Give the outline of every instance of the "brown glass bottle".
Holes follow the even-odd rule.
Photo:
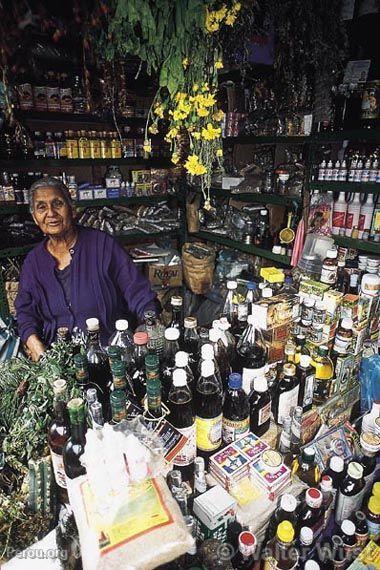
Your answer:
[[[365,483],[363,477],[363,467],[358,463],[354,461],[351,461],[348,466],[347,470],[347,474],[340,486],[337,498],[335,514],[335,519],[338,524],[343,520],[350,517],[353,512],[360,509],[360,505],[362,500],[363,491]]]
[[[68,418],[66,397],[67,399],[67,389],[65,380],[60,379],[53,382],[54,402],[54,417],[48,429],[48,443],[50,450],[56,483],[62,489],[67,489],[66,478],[63,462],[63,449],[70,436],[70,427]]]
[[[312,529],[314,538],[316,540],[324,529],[324,509],[322,505],[323,499],[322,492],[313,486],[312,488],[307,489],[305,496],[305,504],[301,510],[298,523],[300,528],[306,526]]]
[[[283,520],[278,526],[275,538],[274,538],[268,542],[262,554],[262,570],[292,570],[297,568],[299,556],[297,550],[294,546],[294,538],[295,534],[293,525],[287,520]]]
[[[318,484],[320,477],[320,472],[317,464],[315,460],[315,453],[314,449],[310,447],[307,447],[302,450],[300,457],[296,459],[293,468],[296,474],[303,482],[312,487]]]
[[[290,415],[291,409],[297,406],[299,389],[299,382],[296,376],[296,369],[294,364],[288,363],[283,365],[283,371],[284,375],[278,384],[275,396],[273,400],[273,415],[277,424],[282,424],[284,418]]]
[[[259,437],[263,436],[268,430],[270,425],[271,403],[271,397],[267,380],[264,376],[259,376],[253,379],[253,390],[250,396],[250,430]]]

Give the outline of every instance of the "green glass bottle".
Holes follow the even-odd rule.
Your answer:
[[[125,390],[117,389],[112,392],[111,391],[110,400],[112,415],[112,422],[118,423],[126,418],[126,395]]]
[[[153,354],[149,354],[145,356],[146,380],[147,398],[148,410],[151,416],[156,417],[161,417],[162,413],[161,402],[161,384],[159,370],[159,359],[157,355]]]
[[[79,476],[86,474],[86,470],[80,461],[80,456],[84,453],[86,440],[85,439],[86,428],[85,417],[85,408],[83,399],[79,398],[75,398],[70,400],[67,407],[69,413],[71,432],[71,436],[67,441],[63,449],[63,460],[66,477],[73,479]]]

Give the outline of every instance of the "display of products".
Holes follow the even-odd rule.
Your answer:
[[[242,379],[240,374],[234,373],[229,375],[228,386],[223,405],[222,436],[224,444],[229,444],[242,437],[248,434],[250,428],[249,407],[249,398],[242,389]]]

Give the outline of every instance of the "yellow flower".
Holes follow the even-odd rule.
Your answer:
[[[187,96],[187,94],[183,92],[177,92],[174,98],[176,102],[183,100],[185,100]]]
[[[212,116],[213,119],[218,122],[223,120],[224,116],[224,112],[220,109],[218,109]]]
[[[223,155],[223,150],[220,148],[216,150],[216,156],[218,157],[222,157]]]
[[[176,127],[172,127],[168,132],[166,136],[170,139],[172,139],[176,137],[178,133],[178,129]]]
[[[213,140],[217,138],[221,135],[221,128],[214,128],[212,124],[208,123],[206,128],[202,128],[202,138],[205,140]]]
[[[218,10],[214,12],[213,13],[215,20],[219,22],[223,20],[225,18],[227,11],[226,5],[224,3],[223,6]]]
[[[175,109],[173,113],[173,118],[175,121],[179,121],[185,119],[188,115],[189,113],[185,111],[179,110],[181,109]]]
[[[201,89],[203,91],[201,92],[205,92],[209,91],[209,85],[206,83],[205,82]]]
[[[239,2],[235,2],[232,7],[232,10],[235,12],[239,12],[241,8],[241,3]]]
[[[183,69],[187,69],[187,68],[189,65],[189,60],[187,57],[182,60],[182,66],[185,68]]]
[[[207,170],[203,164],[199,162],[199,157],[196,155],[190,155],[185,163],[185,168],[189,174],[194,175],[201,175],[206,174]]]
[[[216,101],[215,96],[211,94],[203,96],[202,103],[203,106],[207,107],[211,107],[215,105]]]
[[[214,65],[215,69],[222,69],[224,67],[223,64],[222,59],[221,61],[220,59],[216,61]]]
[[[177,164],[178,163],[180,158],[178,153],[176,152],[174,152],[171,157],[171,161],[175,164]]]
[[[193,137],[197,140],[199,140],[201,137],[201,133],[198,131],[194,131],[192,134]]]
[[[148,129],[149,133],[154,134],[158,134],[158,128],[156,124],[155,123],[151,125]]]
[[[219,24],[217,20],[216,19],[215,12],[210,12],[207,8],[206,10],[206,17],[205,26],[207,31],[212,33],[219,30]]]
[[[184,100],[180,100],[177,108],[181,111],[187,115],[190,113],[191,109],[191,105],[187,103],[186,104]]]
[[[151,141],[149,139],[145,139],[144,141],[143,148],[144,152],[149,153],[151,153],[152,149]]]
[[[197,92],[199,88],[198,84],[194,84],[192,89],[193,89],[194,92]]]
[[[158,104],[154,109],[154,113],[160,118],[163,118],[164,114],[164,110],[162,106],[163,105]]]
[[[231,26],[233,26],[235,22],[236,18],[236,14],[234,12],[230,12],[227,16],[225,21],[226,25]]]
[[[209,111],[203,107],[201,107],[196,110],[198,116],[201,117],[207,117],[209,115]]]

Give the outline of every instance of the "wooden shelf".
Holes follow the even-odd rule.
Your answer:
[[[24,121],[43,122],[84,123],[114,125],[114,121],[112,116],[99,116],[94,114],[84,113],[45,112],[32,110],[30,111],[16,110],[15,113],[18,118]],[[144,126],[147,118],[141,117],[116,117],[118,124],[129,125],[137,125]]]
[[[153,167],[166,168],[173,167],[173,164],[169,158],[152,158],[148,159],[140,158],[122,158],[118,159],[20,159],[0,160],[0,167],[6,170],[16,168],[27,168],[60,167],[74,167],[100,165],[111,165],[143,167]]]
[[[330,190],[335,192],[358,193],[356,192],[365,193],[371,193],[376,194],[380,193],[380,183],[367,183],[349,182],[327,181],[313,181],[309,183],[309,189],[314,190],[328,191]]]
[[[275,194],[261,193],[235,193],[230,190],[223,189],[215,187],[211,187],[212,196],[217,197],[234,199],[248,202],[264,204],[289,205],[293,203],[301,203],[302,198],[294,196],[287,196]]]
[[[380,255],[380,243],[372,241],[366,241],[343,236],[333,236],[334,241],[340,246],[376,254]]]

